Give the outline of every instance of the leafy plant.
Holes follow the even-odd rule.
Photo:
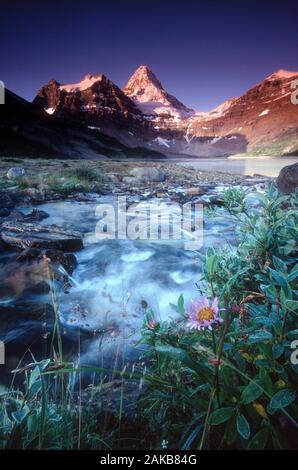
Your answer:
[[[297,224],[298,220],[297,195],[281,196],[272,185],[265,194],[257,194],[261,205],[258,209],[247,209],[239,215],[239,245],[237,249],[209,250],[203,258],[203,280],[200,284],[201,295],[219,299],[223,324],[199,330],[189,330],[187,300],[180,298],[174,310],[180,314],[180,319],[171,323],[158,323],[152,327],[144,324],[143,341],[150,347],[146,353],[150,363],[142,405],[142,412],[151,427],[158,435],[158,441],[163,438],[167,439],[173,448],[233,448],[237,449],[292,448],[296,446],[298,434],[298,368],[291,360],[291,339],[298,337],[298,303]],[[226,196],[227,205],[234,208],[234,192]],[[212,312],[205,309],[202,314],[211,316]],[[237,208],[242,200],[243,193],[238,200]]]
[[[238,187],[231,187],[227,189],[224,190],[222,196],[223,194],[224,205],[225,207],[230,213],[235,214],[243,212],[245,213],[247,209],[247,205],[245,200],[246,196],[246,193],[244,189],[240,186]]]

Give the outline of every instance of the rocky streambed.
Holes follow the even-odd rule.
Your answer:
[[[241,176],[200,172],[164,164],[149,165],[116,163],[112,166],[93,164],[92,172],[100,171],[101,182],[92,181],[92,173],[77,172],[85,177],[78,178],[71,190],[67,187],[70,177],[58,176],[61,180],[55,191],[51,183],[51,175],[31,163],[22,170],[2,169],[0,228],[1,236],[0,269],[1,284],[0,295],[0,339],[6,343],[6,372],[15,368],[24,354],[44,357],[49,351],[54,322],[59,316],[66,357],[74,361],[78,353],[78,333],[79,331],[81,360],[85,363],[109,367],[117,361],[119,367],[123,367],[128,361],[137,361],[141,353],[136,344],[146,311],[150,308],[161,321],[175,315],[170,305],[175,303],[182,292],[187,300],[195,296],[197,291],[196,283],[200,276],[200,263],[197,251],[186,250],[182,239],[117,239],[98,239],[95,228],[97,223],[96,208],[102,204],[116,207],[119,196],[125,196],[128,210],[136,212],[150,208],[159,212],[175,206],[191,202],[204,206],[203,251],[210,246],[236,245],[235,221],[223,207],[222,189],[234,185],[243,185],[251,193],[269,180],[263,177],[248,178]],[[63,163],[55,161],[55,185],[59,168],[63,176]]]

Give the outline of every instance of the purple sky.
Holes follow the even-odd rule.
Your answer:
[[[269,0],[240,2],[225,0],[192,1],[188,0],[128,0],[34,1],[2,0],[1,5],[1,27],[0,31],[1,49],[0,76],[8,88],[30,101],[41,86],[54,78],[62,83],[77,82],[87,73],[104,73],[121,88],[139,65],[146,64],[152,69],[167,90],[187,105],[197,110],[209,110],[232,96],[238,96],[268,75],[280,68],[298,71],[298,8],[297,1],[274,2]]]

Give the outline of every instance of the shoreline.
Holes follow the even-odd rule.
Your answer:
[[[177,188],[183,188],[186,194],[198,195],[203,193],[207,187],[245,185],[250,186],[258,182],[272,181],[272,178],[260,175],[252,176],[215,171],[198,170],[184,165],[170,162],[102,161],[95,160],[89,161],[88,166],[80,160],[44,160],[26,159],[12,162],[10,159],[0,164],[0,191],[3,201],[1,205],[4,209],[7,204],[14,208],[22,203],[35,205],[53,200],[63,199],[92,193],[97,195],[118,194],[141,194],[148,191],[152,197],[161,195]],[[164,176],[158,181],[151,178],[145,179],[130,176],[135,171],[143,170],[149,172],[156,171]],[[8,178],[7,173],[14,168],[18,171],[24,171],[23,175],[17,178]],[[5,199],[14,199],[5,204]]]

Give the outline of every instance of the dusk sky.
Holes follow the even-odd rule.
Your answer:
[[[69,1],[59,0],[27,1],[5,1],[1,2],[1,27],[0,31],[1,53],[0,80],[4,81],[7,87],[24,98],[32,100],[39,88],[53,78],[62,83],[74,83],[88,73],[104,73],[121,88],[126,83],[129,77],[140,64],[147,64],[161,81],[165,89],[187,105],[197,110],[209,110],[232,96],[238,96],[270,74],[281,68],[298,71],[298,10],[297,1],[249,1],[245,2],[221,1],[117,0],[103,1],[99,0]]]

